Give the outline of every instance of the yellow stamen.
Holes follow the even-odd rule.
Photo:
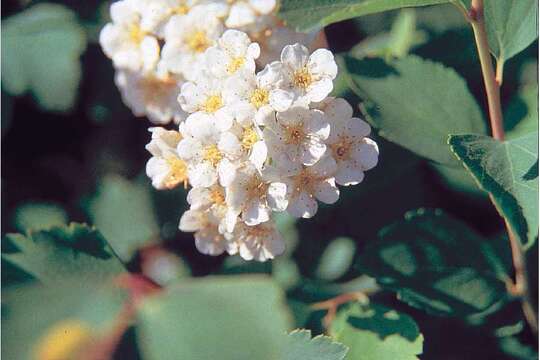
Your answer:
[[[217,95],[211,95],[213,96],[209,96],[201,107],[201,110],[207,113],[213,113],[215,112],[223,106],[223,102],[221,96]]]
[[[184,15],[188,13],[190,9],[188,5],[183,4],[174,8],[172,11],[173,14],[182,15]]]
[[[307,67],[303,67],[300,69],[295,71],[293,75],[293,82],[295,86],[305,90],[311,85],[312,81],[312,77]]]
[[[224,205],[225,203],[225,197],[224,192],[222,187],[216,186],[211,190],[210,195],[211,202],[217,205]]]
[[[65,320],[52,326],[38,342],[33,352],[35,360],[66,360],[78,358],[78,352],[92,340],[92,333],[90,328],[85,324],[78,320]]]
[[[250,103],[256,108],[258,109],[263,106],[269,103],[269,93],[266,89],[256,88],[251,95],[250,99]]]
[[[130,25],[128,30],[129,34],[129,37],[132,42],[136,44],[140,44],[143,40],[144,38],[147,34],[146,32],[142,30],[138,24],[134,24]]]
[[[216,145],[212,144],[212,145],[207,146],[204,151],[203,159],[210,162],[215,168],[219,162],[223,159],[223,155]]]
[[[188,180],[187,170],[187,166],[185,162],[177,157],[172,156],[168,158],[167,157],[166,161],[169,166],[169,172],[167,176],[164,184],[167,189],[171,189],[175,187],[180,183],[183,183],[185,189],[187,188]]]
[[[227,72],[230,74],[232,74],[236,72],[245,62],[245,58],[241,56],[240,57],[236,57],[231,60],[227,67]]]
[[[206,35],[206,32],[202,30],[198,30],[193,32],[187,36],[185,41],[188,47],[194,52],[201,53],[205,51],[211,44],[211,42]]]
[[[259,142],[259,137],[257,133],[253,127],[248,127],[250,128],[244,128],[242,135],[241,144],[242,148],[245,150],[249,151],[258,140]]]

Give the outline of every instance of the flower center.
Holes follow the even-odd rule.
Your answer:
[[[210,199],[213,204],[220,205],[224,205],[225,203],[225,196],[222,188],[217,186],[211,190],[210,195]]]
[[[304,140],[305,136],[305,134],[301,125],[296,125],[298,126],[289,126],[285,128],[286,136],[285,142],[288,144],[299,144]]]
[[[186,189],[188,182],[187,167],[186,163],[182,160],[173,156],[170,157],[165,160],[169,166],[169,172],[167,176],[164,184],[167,189],[172,189],[182,182]]]
[[[172,11],[173,14],[182,15],[184,15],[188,13],[190,9],[188,5],[183,4],[174,8]]]
[[[140,83],[143,95],[143,102],[150,104],[157,104],[163,99],[168,97],[173,89],[176,87],[176,82],[171,78],[160,79],[153,76],[147,76],[142,79]]]
[[[205,161],[209,161],[215,168],[219,162],[223,159],[223,155],[220,150],[219,150],[215,144],[213,144],[208,146],[204,149],[204,153],[203,158]]]
[[[246,186],[247,194],[247,199],[265,199],[268,188],[269,185],[262,181],[260,177],[258,176],[253,176]]]
[[[254,226],[246,226],[246,230],[247,236],[255,237],[259,240],[257,244],[259,248],[262,244],[262,240],[268,236],[271,231],[272,230],[267,227],[262,225],[258,225]]]
[[[229,74],[233,74],[234,73],[245,63],[245,58],[242,56],[238,56],[240,57],[236,57],[231,60],[227,67],[227,71]]]
[[[296,175],[294,183],[294,190],[297,194],[303,191],[307,192],[308,194],[312,194],[313,192],[313,183],[315,180],[314,176],[305,168],[301,170],[301,172],[297,175]]]
[[[204,112],[209,113],[213,113],[223,106],[223,102],[221,96],[217,95],[212,95],[208,97],[204,103],[201,108]]]
[[[259,137],[257,133],[253,127],[243,128],[241,143],[242,148],[246,150],[250,150],[257,141],[259,141]]]
[[[187,45],[193,52],[200,53],[204,52],[211,44],[204,30],[197,30],[188,35],[185,41]]]
[[[269,93],[266,89],[256,88],[251,95],[250,100],[250,102],[254,107],[258,109],[264,105],[268,104],[269,102]]]
[[[350,151],[353,143],[349,140],[347,136],[343,136],[339,141],[335,143],[330,145],[330,147],[332,151],[335,158],[338,159],[343,160],[348,159],[350,155]]]
[[[131,24],[128,29],[129,37],[131,41],[137,45],[141,43],[146,35],[146,32],[142,30],[138,24]]]
[[[308,69],[305,66],[300,69],[296,70],[293,75],[293,82],[295,86],[304,90],[306,90],[311,84],[313,80],[311,75]]]

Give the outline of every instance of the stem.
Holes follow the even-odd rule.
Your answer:
[[[500,91],[499,86],[496,80],[490,53],[483,16],[483,0],[472,0],[471,7],[469,14],[470,22],[472,26],[475,38],[483,76],[487,96],[489,113],[493,137],[498,140],[504,140],[504,133],[502,113],[500,99]]]
[[[312,304],[311,308],[315,310],[326,310],[327,313],[323,319],[323,324],[325,328],[329,328],[336,315],[338,307],[349,302],[355,301],[359,301],[365,303],[369,302],[368,294],[370,293],[369,289],[368,291],[359,291],[347,293],[342,294],[328,300]]]
[[[502,141],[504,140],[504,133],[502,112],[500,100],[500,85],[502,81],[503,61],[497,62],[497,78],[493,69],[493,64],[491,58],[483,16],[483,0],[472,0],[470,9],[467,18],[473,29],[481,66],[488,103],[489,114],[493,138]],[[505,218],[505,224],[509,239],[515,276],[515,281],[508,290],[512,295],[520,297],[523,311],[526,320],[534,333],[538,334],[538,320],[531,299],[529,289],[526,262],[522,247]],[[494,203],[492,195],[490,197],[493,204]]]

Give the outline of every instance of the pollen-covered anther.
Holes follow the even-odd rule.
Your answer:
[[[215,168],[219,162],[223,159],[223,155],[216,145],[212,144],[212,145],[207,146],[204,151],[203,159],[210,162]]]
[[[193,52],[200,53],[204,52],[211,44],[211,43],[207,36],[205,31],[201,30],[197,30],[188,35],[186,39],[186,44]]]
[[[188,178],[187,167],[186,163],[182,160],[173,156],[166,159],[166,161],[169,166],[169,173],[164,184],[166,188],[171,189],[175,188],[179,183],[183,183],[185,189],[187,188],[188,182]]]
[[[296,87],[300,88],[305,90],[306,89],[310,86],[313,81],[312,75],[311,74],[307,68],[308,67],[302,67],[294,72],[293,77],[293,82]]]
[[[250,99],[250,103],[256,108],[258,109],[265,105],[269,104],[269,91],[265,89],[260,88],[256,88],[251,95]]]
[[[243,128],[241,143],[242,148],[246,150],[250,150],[257,141],[259,141],[259,137],[257,133],[253,127]]]
[[[233,74],[234,73],[243,66],[245,62],[245,58],[241,56],[233,58],[232,58],[228,65],[227,66],[227,71],[229,74]]]
[[[215,112],[223,106],[223,101],[220,95],[210,95],[206,100],[201,107],[201,110],[207,113],[213,113]]]

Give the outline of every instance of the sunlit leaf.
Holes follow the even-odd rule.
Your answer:
[[[310,330],[298,329],[292,332],[288,335],[288,339],[283,360],[343,360],[349,349],[345,346],[335,341],[331,337],[320,335],[313,338],[312,339]]]

